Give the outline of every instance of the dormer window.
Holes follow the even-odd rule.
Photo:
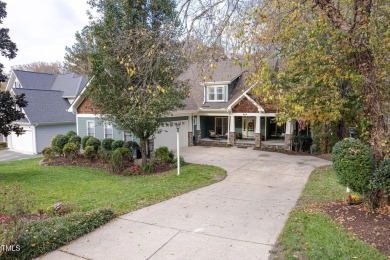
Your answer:
[[[227,102],[227,85],[213,85],[211,86],[207,86],[206,88],[206,92],[207,102]]]

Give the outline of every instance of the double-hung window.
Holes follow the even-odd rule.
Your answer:
[[[95,122],[93,121],[87,121],[87,135],[90,136],[95,136]]]
[[[133,139],[133,137],[131,133],[125,132],[124,133],[124,139],[125,143],[127,141],[132,141]]]
[[[104,130],[105,138],[113,138],[113,129],[112,124],[106,123],[104,125]]]
[[[227,86],[223,85],[215,85],[213,86],[207,86],[207,101],[212,102],[226,102],[227,100],[226,98]]]

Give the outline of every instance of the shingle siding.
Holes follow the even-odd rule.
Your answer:
[[[76,131],[76,124],[70,124],[66,125],[55,125],[39,126],[35,127],[36,143],[37,149],[37,153],[41,153],[43,149],[44,148],[50,145],[51,139],[54,135],[61,134],[65,134],[70,130]]]

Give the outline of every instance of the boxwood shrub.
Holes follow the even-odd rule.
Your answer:
[[[21,250],[12,252],[13,251],[4,252],[0,259],[31,259],[33,258],[54,250],[72,241],[85,234],[90,232],[111,220],[116,216],[111,209],[99,209],[94,211],[72,213],[59,217],[55,217],[40,221],[33,221],[27,224],[24,229],[24,232],[14,244],[19,245]]]
[[[96,154],[96,152],[93,146],[86,146],[84,150],[84,154],[83,152],[84,157],[91,160],[92,161]]]
[[[91,137],[87,140],[86,145],[86,146],[90,146],[94,147],[95,152],[98,152],[99,148],[100,148],[101,144],[100,140],[94,137]]]
[[[335,144],[332,150],[332,155],[333,167],[339,182],[341,184],[350,188],[354,191],[359,193],[365,196],[370,190],[370,182],[374,169],[374,159],[373,154],[369,146],[363,144],[359,139],[347,138]]]
[[[172,158],[170,156],[170,152],[168,148],[169,147],[163,146],[156,149],[155,154],[157,160],[162,163],[167,163],[172,162]]]
[[[81,142],[81,146],[84,151],[85,149],[86,145],[87,146],[86,142],[90,139],[89,138],[93,137],[88,135],[83,137],[82,136]]]
[[[81,137],[76,135],[72,136],[69,138],[69,143],[73,143],[76,144],[76,145],[80,151],[81,139]]]
[[[66,136],[64,135],[58,134],[54,136],[51,141],[51,146],[60,148],[61,153],[66,143],[67,144],[69,142],[69,138]]]
[[[107,151],[111,151],[112,149],[112,144],[114,141],[114,139],[110,138],[107,138],[103,139],[101,144],[102,148],[102,150]]]
[[[116,150],[118,148],[124,147],[124,141],[120,140],[115,140],[112,144],[112,150]]]
[[[79,152],[79,147],[74,143],[66,143],[62,151],[66,158],[73,159],[77,157]]]

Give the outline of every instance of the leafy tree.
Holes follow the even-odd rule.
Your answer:
[[[389,150],[388,130],[383,117],[383,102],[389,98],[389,72],[390,66],[388,61],[390,46],[390,10],[386,1],[346,1],[316,0],[308,1],[295,0],[291,1],[262,1],[248,11],[238,29],[237,34],[246,50],[250,50],[247,54],[247,58],[256,64],[257,70],[252,74],[251,83],[258,82],[258,90],[266,99],[279,102],[282,118],[296,118],[316,122],[332,123],[346,117],[351,122],[358,121],[362,136],[366,138],[374,152],[376,160],[381,160]],[[272,66],[267,62],[257,62],[263,57],[268,57],[278,60],[277,66]]]
[[[159,127],[160,119],[181,106],[186,94],[186,86],[181,82],[175,80],[185,66],[180,50],[178,25],[175,19],[175,6],[173,1],[164,0],[146,1],[118,1],[97,0],[88,2],[100,15],[98,20],[91,21],[90,26],[93,36],[93,46],[87,50],[91,81],[88,90],[87,96],[93,100],[93,105],[104,115],[104,119],[112,122],[121,129],[127,132],[131,132],[140,139],[143,164],[146,163],[146,148],[149,139],[155,134]]]
[[[16,55],[17,50],[16,43],[12,42],[8,34],[9,33],[9,29],[5,28],[0,28],[0,51],[1,55],[9,59],[13,59]],[[2,24],[2,20],[7,16],[6,7],[6,3],[2,1],[0,1],[0,24]],[[0,82],[4,82],[7,80],[7,76],[3,73],[4,65],[0,63]]]
[[[71,71],[81,75],[87,76],[90,70],[90,65],[88,59],[88,54],[92,51],[93,47],[93,37],[92,32],[90,26],[85,26],[81,32],[76,32],[75,37],[77,42],[71,47],[66,47],[66,53],[64,59],[64,67],[69,71]]]
[[[10,132],[15,132],[18,136],[24,133],[23,127],[14,122],[25,118],[24,114],[21,110],[21,108],[26,107],[28,103],[25,99],[25,94],[16,95],[14,98],[9,91],[0,91],[0,133],[6,137],[12,133]]]
[[[66,70],[62,64],[63,63],[57,62],[43,62],[39,61],[41,62],[34,62],[29,64],[19,65],[12,66],[12,69],[30,71],[43,73],[58,74],[62,74],[66,73]]]

